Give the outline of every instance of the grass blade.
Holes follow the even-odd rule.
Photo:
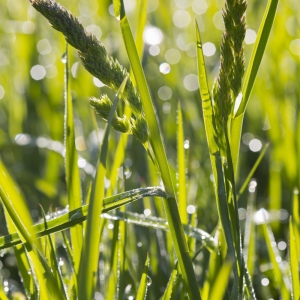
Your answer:
[[[292,289],[292,298],[295,299],[299,299],[300,295],[299,276],[299,265],[298,258],[297,243],[296,238],[294,234],[293,223],[292,219],[290,216],[289,225],[290,237],[289,246],[290,266],[291,273]]]
[[[227,262],[224,263],[219,271],[213,286],[212,285],[211,291],[209,297],[209,299],[223,299],[224,295],[226,291],[227,285],[228,284],[231,271],[232,267],[232,263],[227,261]]]
[[[173,288],[175,281],[177,277],[178,271],[178,263],[176,263],[174,268],[171,273],[168,283],[163,295],[160,300],[167,300],[171,299],[172,291],[173,293]]]
[[[71,95],[70,91],[69,74],[68,44],[66,42],[66,46],[65,59],[66,59],[65,66],[65,121],[64,127],[65,131],[65,147],[66,151],[65,158],[66,182],[67,186],[69,206],[71,210],[81,207],[81,186],[79,170],[78,165],[78,154],[75,145],[75,135],[73,115],[73,109]],[[83,239],[83,231],[82,224],[78,224],[70,229],[75,273],[78,274],[78,270],[79,266],[82,247]]]
[[[243,121],[243,118],[247,105],[256,77],[267,43],[269,36],[275,17],[277,7],[279,0],[269,0],[260,26],[258,32],[248,67],[247,68],[245,76],[245,79],[242,90],[242,99],[237,111],[236,112],[232,121],[231,128],[231,147],[233,160],[234,170],[237,171],[237,166],[240,144],[241,133]]]
[[[148,287],[151,283],[150,280],[151,280],[148,276],[149,263],[150,263],[149,253],[147,253],[146,261],[144,266],[143,273],[141,278],[139,287],[137,293],[136,300],[142,300],[146,299],[146,295]]]
[[[285,283],[284,279],[284,275],[281,271],[279,264],[276,258],[280,256],[279,255],[277,248],[272,246],[272,245],[275,241],[273,234],[270,228],[265,221],[263,224],[261,224],[263,231],[264,238],[266,242],[270,261],[273,267],[273,277],[276,285],[281,294],[282,299],[286,300],[290,299],[290,293]],[[265,215],[265,211],[262,208],[261,213]],[[266,216],[265,219],[266,221]]]
[[[122,93],[125,87],[128,77],[125,77],[114,100],[113,106],[109,114],[108,120],[102,145],[100,155],[100,160],[91,196],[87,221],[84,246],[82,253],[80,262],[78,291],[79,299],[92,299],[96,280],[96,276],[98,268],[99,249],[100,241],[100,225],[101,221],[100,216],[103,207],[104,191],[104,182],[106,171],[106,161],[108,149],[108,145],[109,131],[114,114],[117,107],[119,94]]]
[[[183,127],[182,114],[180,102],[178,102],[177,117],[177,154],[178,176],[178,207],[182,223],[187,224],[188,222],[187,212],[186,210],[187,206],[186,191],[186,168],[185,164],[184,141],[184,136]]]
[[[56,217],[54,219],[47,221],[48,230],[46,229],[44,223],[40,223],[33,226],[34,233],[40,236],[45,236],[45,235],[60,231],[71,227],[86,220],[88,213],[89,209],[89,205],[86,205],[74,210]],[[104,199],[102,213],[105,213],[131,202],[136,201],[144,197],[153,196],[162,197],[166,197],[165,192],[159,187],[149,187],[147,188],[141,188],[129,191],[113,196]],[[0,250],[17,245],[23,243],[17,231],[12,234],[0,237]]]
[[[125,13],[123,1],[114,1],[116,17],[120,20],[121,31],[127,52],[136,81],[138,90],[141,96],[142,103],[145,113],[145,117],[149,127],[151,144],[158,164],[161,176],[168,198],[164,202],[166,214],[176,253],[178,258],[184,281],[191,299],[200,299],[199,291],[196,280],[194,271],[190,257],[181,222],[176,201],[175,193],[163,144],[154,109],[145,77],[139,58],[132,34],[130,26]]]
[[[197,22],[196,24],[197,46],[198,70],[198,74],[203,113],[204,122],[209,152],[214,178],[214,187],[218,211],[227,243],[229,259],[234,262],[233,269],[235,278],[234,282],[233,293],[236,293],[231,297],[235,298],[239,292],[239,288],[241,276],[237,275],[241,272],[241,261],[236,257],[239,257],[239,245],[238,238],[234,239],[233,235],[237,230],[232,224],[237,219],[233,210],[229,210],[227,197],[225,184],[225,180],[223,172],[222,160],[218,144],[218,141],[216,133],[212,102],[207,82],[207,78],[203,53],[202,50],[202,45],[200,33]],[[232,220],[230,220],[229,212],[231,215]],[[235,244],[237,247],[235,250]]]
[[[253,166],[245,180],[237,195],[237,200],[239,200],[239,199],[243,193],[245,189],[249,183],[261,161],[265,154],[269,146],[269,143],[267,143],[262,150],[254,165]]]

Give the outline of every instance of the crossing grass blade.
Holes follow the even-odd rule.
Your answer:
[[[137,293],[136,300],[145,300],[146,298],[147,291],[148,287],[151,283],[149,281],[148,272],[150,261],[149,254],[147,251],[147,255],[144,267],[142,276],[141,278],[139,287]]]
[[[81,256],[79,272],[79,279],[78,290],[79,299],[92,299],[95,286],[98,267],[99,249],[101,234],[100,230],[101,228],[101,220],[100,216],[103,206],[104,192],[104,183],[106,171],[106,162],[108,150],[108,144],[109,132],[112,120],[118,104],[118,98],[125,88],[128,77],[125,77],[114,100],[113,105],[109,114],[108,121],[100,152],[100,159],[94,183],[93,185],[89,208],[85,233],[84,247]]]
[[[82,222],[86,220],[88,213],[89,209],[89,205],[84,205],[82,207],[56,217],[52,220],[48,220],[47,223],[48,228],[46,230],[44,223],[40,223],[33,226],[33,230],[36,235],[42,236],[63,230]],[[144,197],[154,196],[161,197],[166,197],[165,192],[159,187],[150,187],[146,188],[141,188],[121,193],[104,199],[102,213],[105,213],[131,202],[136,201]],[[18,232],[11,233],[13,234],[0,237],[0,250],[17,245],[23,243]]]
[[[289,224],[289,231],[290,235],[289,242],[289,247],[290,267],[291,272],[292,292],[292,298],[295,299],[299,299],[300,295],[299,276],[299,264],[298,251],[297,241],[294,233],[293,222],[292,217],[290,217]]]
[[[170,174],[169,167],[158,124],[156,118],[153,105],[149,91],[133,37],[129,23],[126,16],[123,1],[114,0],[114,7],[115,15],[120,21],[121,31],[127,52],[135,78],[138,90],[140,94],[143,107],[145,113],[145,117],[149,127],[150,138],[150,142],[156,158],[161,176],[168,198],[163,200],[167,218],[175,249],[179,262],[180,268],[182,272],[184,281],[191,299],[200,299],[199,289],[198,288],[194,271],[191,260],[189,256],[189,252],[182,227],[176,200],[175,192]]]
[[[81,186],[79,170],[78,165],[78,154],[75,145],[75,135],[73,115],[73,108],[70,90],[69,73],[69,64],[68,45],[66,42],[65,63],[65,109],[65,122],[64,126],[65,132],[65,147],[66,151],[65,156],[65,160],[66,180],[68,195],[68,201],[70,209],[71,210],[81,207],[82,200],[81,197]],[[83,239],[83,231],[82,224],[78,224],[70,229],[72,246],[73,251],[74,269],[77,275],[80,261]]]
[[[243,118],[249,99],[263,56],[272,27],[276,12],[279,0],[269,0],[260,26],[258,32],[250,60],[249,64],[246,71],[245,78],[242,89],[242,99],[240,104],[238,108],[233,117],[231,127],[231,146],[233,161],[234,170],[237,171],[238,158],[240,145],[241,133],[243,121]]]

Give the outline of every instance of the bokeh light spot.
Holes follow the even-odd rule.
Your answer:
[[[150,45],[156,45],[160,44],[163,40],[164,37],[162,32],[159,28],[152,26],[147,26],[144,31],[143,36],[143,38],[144,42]]]
[[[5,94],[5,90],[3,86],[1,84],[0,86],[0,99],[2,99],[3,98]]]
[[[198,76],[194,74],[190,74],[186,76],[185,77],[183,83],[185,88],[189,91],[193,91],[197,90],[199,86],[198,81]]]
[[[170,65],[167,63],[162,63],[159,67],[159,69],[162,74],[166,74],[170,73],[171,69]]]
[[[208,57],[212,56],[214,55],[216,51],[216,47],[213,43],[209,42],[205,42],[207,43],[204,43],[202,47],[203,51],[203,54]]]
[[[187,209],[188,214],[193,214],[196,210],[195,206],[193,205],[189,205],[188,204]]]
[[[262,144],[260,140],[256,139],[252,139],[249,143],[249,149],[253,152],[257,152],[261,150],[262,146]]]
[[[293,40],[290,44],[290,50],[292,54],[296,55],[300,55],[300,39],[297,39]]]
[[[165,58],[168,63],[172,65],[176,64],[180,61],[181,57],[181,56],[180,52],[176,49],[172,48],[172,49],[167,50],[165,54]]]
[[[37,80],[42,80],[45,76],[46,75],[46,71],[44,67],[40,65],[36,65],[32,67],[30,71],[31,76],[33,79],[39,81]]]
[[[44,55],[49,54],[52,50],[52,48],[48,40],[47,39],[44,39],[40,40],[37,44],[37,49],[40,54]]]
[[[158,91],[158,95],[160,99],[166,101],[164,100],[169,100],[172,96],[172,89],[170,87],[166,86],[161,86],[163,87],[160,87]]]
[[[206,1],[202,0],[194,0],[192,4],[192,9],[194,12],[194,13],[199,15],[204,14],[207,10],[208,6]]]
[[[220,11],[219,11],[214,14],[213,19],[214,26],[218,29],[222,31],[226,28],[225,27],[223,20],[222,12]]]
[[[187,26],[188,26],[191,21],[191,17],[188,11],[184,10],[177,10],[173,15],[173,21],[175,26],[179,28],[183,28]]]
[[[160,47],[157,45],[152,45],[149,47],[149,51],[150,55],[155,56],[159,55],[160,51]]]
[[[247,29],[246,31],[245,38],[245,43],[247,44],[251,44],[255,43],[256,37],[257,35],[255,31],[251,29]]]

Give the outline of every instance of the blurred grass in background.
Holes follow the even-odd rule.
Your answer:
[[[41,217],[39,203],[46,212],[65,207],[67,200],[63,153],[64,127],[64,63],[65,42],[62,35],[51,28],[46,20],[33,9],[28,1],[22,0],[8,1],[0,0],[0,157],[18,184],[27,201],[34,221]],[[219,41],[224,28],[221,12],[224,1],[185,0],[163,1],[153,0],[148,3],[147,22],[144,33],[144,52],[142,62],[163,132],[167,155],[175,174],[177,167],[176,121],[178,100],[181,105],[185,139],[184,146],[186,156],[188,209],[190,220],[195,211],[198,217],[198,227],[208,232],[215,228],[218,218],[214,197],[209,156],[203,122],[198,85],[194,18],[198,22],[201,33],[210,87],[219,69]],[[288,236],[288,218],[291,213],[294,186],[299,188],[300,132],[299,104],[300,94],[300,6],[297,0],[280,1],[275,21],[246,113],[242,136],[239,174],[236,186],[241,186],[256,160],[264,144],[272,143],[254,175],[257,185],[256,209],[266,208],[280,254],[279,259],[286,260]],[[88,98],[106,93],[114,98],[112,92],[83,68],[75,50],[69,47],[70,83],[74,109],[76,147],[81,157],[79,161],[83,198],[87,195],[98,154],[98,139],[102,140],[104,122],[97,117],[100,138],[95,133]],[[126,255],[130,255],[132,262],[131,272],[135,271],[139,279],[145,264],[146,251],[150,252],[150,275],[156,288],[148,291],[149,299],[158,299],[164,291],[174,260],[170,238],[161,231],[127,224]],[[113,6],[110,1],[60,1],[64,6],[78,16],[84,27],[99,38],[109,53],[129,69],[129,65],[118,22],[113,16]],[[140,144],[130,136],[126,147],[125,160],[119,174],[119,191],[146,186],[158,185],[151,163]],[[262,273],[254,273],[254,285],[259,300],[276,295],[276,291],[268,280],[271,271],[263,236],[259,230],[257,240],[257,267]],[[246,67],[249,60],[256,34],[267,2],[253,0],[248,3],[245,45]],[[160,200],[145,199],[128,205],[126,210],[142,214],[164,217]],[[9,250],[1,260],[1,276],[22,291],[13,255]],[[109,266],[112,236],[118,234],[111,221],[105,230],[106,237],[101,243],[102,257],[99,268],[106,274]],[[126,0],[125,7],[132,29],[136,30],[139,14],[140,1]],[[203,283],[205,266],[209,253],[205,250],[195,258],[200,263],[194,268],[199,281]],[[108,162],[108,172],[114,160],[118,134],[112,130],[109,147]],[[239,200],[240,218],[243,230],[248,196],[246,191]],[[134,280],[129,279],[123,287],[126,300],[136,289]],[[0,225],[0,235],[7,234],[4,220]],[[104,287],[108,280],[104,275],[100,280],[100,286]],[[261,221],[260,214],[256,213],[253,218],[258,225]],[[64,252],[62,246],[60,250],[62,257]]]

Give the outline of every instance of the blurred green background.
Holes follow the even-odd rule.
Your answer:
[[[62,59],[65,49],[65,42],[62,35],[50,27],[46,19],[37,13],[26,0],[0,1],[0,157],[10,171],[28,202],[34,221],[40,218],[39,203],[46,211],[64,207],[67,202],[63,154],[64,126],[64,66]],[[210,233],[216,225],[218,219],[211,178],[211,169],[205,136],[196,70],[195,20],[197,20],[202,34],[203,47],[211,88],[219,68],[219,43],[223,27],[221,10],[225,1],[185,0],[150,0],[148,4],[147,23],[144,34],[143,65],[162,130],[168,158],[176,172],[176,111],[179,100],[183,110],[188,186],[188,202],[197,208],[198,226]],[[254,175],[257,182],[257,208],[265,207],[275,221],[271,223],[277,240],[287,241],[287,222],[291,207],[293,188],[299,186],[299,173],[300,145],[299,141],[300,57],[300,5],[298,0],[284,0],[279,3],[278,12],[245,116],[241,146],[239,175],[236,186],[241,186],[256,160],[263,145],[271,143],[266,155]],[[79,162],[84,197],[87,191],[98,155],[98,143],[92,120],[88,98],[106,93],[113,96],[111,91],[87,72],[81,64],[75,50],[69,47],[70,55],[71,86],[74,110],[77,149],[81,158]],[[77,16],[87,30],[92,32],[101,40],[108,52],[129,69],[129,65],[117,20],[113,17],[113,4],[108,0],[66,1],[60,3]],[[126,190],[156,184],[149,177],[147,157],[139,143],[130,137],[127,145],[123,169],[126,179],[124,183]],[[252,0],[248,2],[247,17],[247,31],[244,46],[247,66],[259,26],[267,1]],[[125,6],[132,29],[136,30],[140,0],[126,0]],[[152,205],[150,199],[130,205],[130,211],[141,213]],[[108,166],[112,165],[118,134],[112,131]],[[247,193],[244,193],[239,203],[242,223],[244,209],[247,204]],[[6,234],[5,222],[1,216],[0,235]],[[97,118],[100,136],[105,124],[101,119]],[[4,278],[11,277],[2,267],[1,273]],[[281,251],[282,257],[287,254],[284,246]]]

